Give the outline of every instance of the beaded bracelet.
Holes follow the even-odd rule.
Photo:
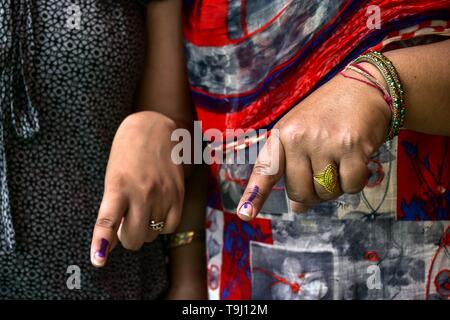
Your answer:
[[[404,101],[404,90],[397,71],[390,60],[381,53],[376,51],[372,51],[360,56],[353,61],[354,64],[365,62],[372,64],[380,71],[388,86],[388,90],[392,100],[392,117],[388,134],[387,140],[391,140],[398,134],[400,129],[403,125],[406,113],[406,109]]]

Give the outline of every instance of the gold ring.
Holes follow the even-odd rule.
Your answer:
[[[335,164],[329,164],[323,171],[315,175],[314,176],[314,180],[326,190],[327,192],[332,193],[334,192],[337,186],[337,174],[338,176],[337,168]]]
[[[166,223],[162,221],[160,222],[156,222],[153,220],[151,220],[149,226],[149,228],[153,231],[161,232],[164,228],[165,224]]]

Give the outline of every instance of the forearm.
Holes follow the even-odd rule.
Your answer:
[[[396,68],[400,76],[404,88],[406,101],[407,113],[404,124],[405,128],[426,133],[435,134],[450,135],[450,40],[445,40],[440,42],[427,45],[413,47],[386,52],[385,54],[392,62]]]
[[[182,33],[182,0],[166,0],[164,1],[153,1],[148,4],[146,22],[146,52],[145,63],[135,102],[135,111],[152,111],[157,112],[169,118],[174,122],[175,128],[183,128],[192,131],[193,125],[193,114],[188,83]],[[192,165],[186,164],[183,166],[185,177],[189,176],[192,170]],[[148,113],[143,115],[144,121],[150,121],[154,118]]]
[[[198,299],[207,299],[206,271],[205,248],[205,243],[196,241],[187,246],[176,248],[171,250],[170,258],[171,262],[170,276],[171,288],[171,295],[185,295],[194,296]]]
[[[148,5],[147,12],[146,40],[147,44],[145,64],[136,101],[136,111],[150,110],[162,113],[176,122],[178,127],[191,129],[193,124],[193,114],[190,103],[190,98],[183,44],[182,25],[182,0],[166,0],[164,1],[153,1]]]
[[[182,219],[178,227],[177,232],[195,231],[197,237],[190,244],[173,248],[170,250],[171,290],[171,295],[184,295],[178,291],[184,292],[189,291],[196,297],[200,299],[206,299],[206,253],[204,237],[203,237],[207,196],[207,177],[208,171],[206,166],[197,166],[191,176],[187,183],[185,201],[183,209]]]

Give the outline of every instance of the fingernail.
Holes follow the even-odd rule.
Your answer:
[[[252,202],[247,201],[243,203],[243,204],[238,211],[238,215],[239,214],[243,216],[251,217],[253,212],[253,207],[251,203]]]
[[[95,252],[95,259],[98,261],[103,262],[106,257],[107,249],[109,245],[109,241],[103,238],[101,240],[100,248],[99,250]]]

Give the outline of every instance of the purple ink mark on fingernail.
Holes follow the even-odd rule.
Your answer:
[[[101,258],[105,258],[106,256],[106,252],[109,245],[109,241],[103,238],[102,237],[101,242],[100,249],[96,252],[96,256]]]
[[[259,192],[259,187],[255,185],[253,188],[253,189],[249,197],[245,203],[250,203],[255,199]]]

